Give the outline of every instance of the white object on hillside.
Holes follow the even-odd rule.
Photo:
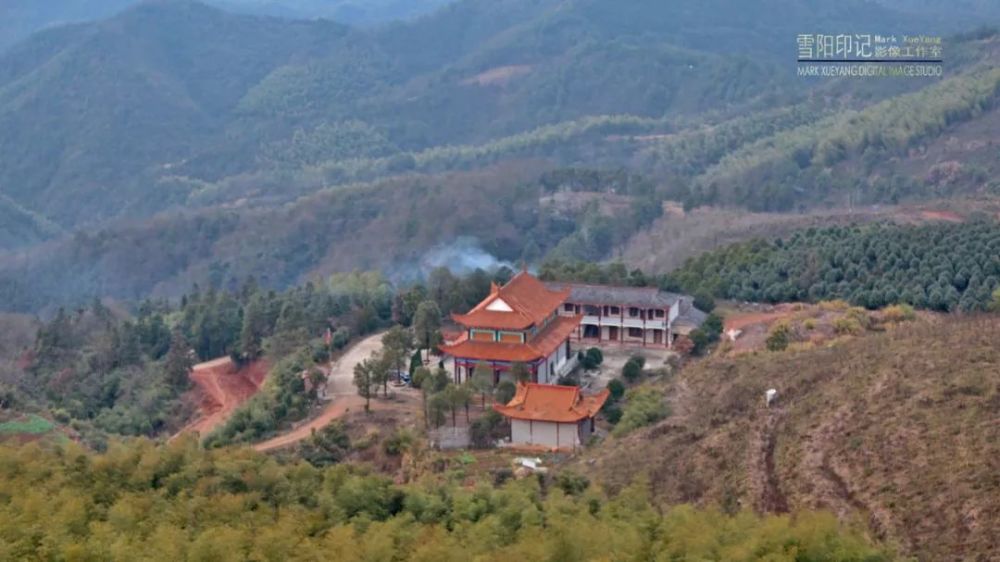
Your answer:
[[[542,463],[542,459],[536,457],[536,458],[519,457],[514,459],[514,464],[527,468],[531,470],[539,470]]]
[[[770,407],[772,403],[773,403],[777,396],[777,390],[772,388],[765,392],[766,406]]]
[[[730,341],[735,342],[738,337],[742,334],[742,330],[735,329],[731,329],[725,332]]]

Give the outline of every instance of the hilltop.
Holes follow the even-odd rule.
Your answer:
[[[756,0],[737,9],[694,10],[701,2],[636,0],[611,13],[597,0],[460,1],[413,20],[362,30],[326,20],[297,20],[230,12],[189,0],[161,0],[130,7],[110,19],[47,29],[0,53],[0,215],[10,218],[0,230],[0,294],[19,311],[84,302],[97,295],[136,299],[152,294],[175,297],[195,283],[218,284],[256,275],[276,289],[336,270],[380,268],[394,276],[408,274],[426,254],[461,237],[470,237],[498,259],[538,263],[546,257],[598,261],[635,252],[642,240],[668,233],[657,254],[687,238],[690,229],[663,213],[675,203],[719,217],[696,225],[715,239],[727,213],[844,213],[837,225],[856,221],[853,209],[934,200],[997,198],[1000,188],[992,131],[998,121],[1000,39],[989,29],[949,38],[949,70],[943,79],[810,82],[793,77],[778,37],[825,23],[847,25],[863,4],[871,24],[919,28],[926,24],[919,9],[908,15],[858,2],[804,7],[789,0]],[[492,220],[497,199],[503,202],[504,222]],[[395,250],[372,256],[370,243]],[[70,281],[57,273],[70,268],[78,273]],[[486,191],[467,194],[464,181]],[[778,25],[766,13],[788,14]]]
[[[894,544],[921,560],[988,560],[1000,555],[1000,479],[1000,353],[993,338],[1000,330],[1000,318],[980,316],[920,320],[861,337],[842,339],[818,347],[800,346],[791,351],[711,358],[680,371],[675,377],[653,385],[666,395],[673,414],[657,424],[620,439],[609,439],[589,452],[577,463],[615,491],[641,474],[650,477],[656,498],[665,505],[683,502],[775,512],[827,509],[867,526],[871,535]],[[764,407],[764,390],[776,387],[779,399],[771,410]]]

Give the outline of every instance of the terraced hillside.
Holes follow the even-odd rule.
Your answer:
[[[708,360],[684,370],[673,380],[661,384],[674,413],[659,423],[621,439],[612,439],[593,450],[580,462],[614,490],[641,475],[649,475],[661,503],[717,504],[728,510],[747,508],[771,512],[829,509],[868,528],[871,535],[893,543],[921,560],[993,560],[1000,556],[1000,348],[996,345],[1000,317],[979,316],[921,321],[820,348]],[[775,408],[764,408],[764,390],[774,387],[780,394]]]

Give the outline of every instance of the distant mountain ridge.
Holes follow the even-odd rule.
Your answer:
[[[325,18],[346,24],[359,25],[376,25],[396,20],[409,19],[429,12],[453,0],[206,0],[212,4],[230,11],[297,19]],[[95,21],[110,17],[129,7],[152,0],[4,0],[4,6],[0,7],[0,52],[38,31],[67,24]]]
[[[300,20],[229,12],[191,0],[157,0],[127,9],[109,20],[50,28],[0,54],[0,188],[12,225],[0,237],[0,283],[13,282],[14,294],[70,301],[104,291],[136,298],[155,288],[165,296],[207,277],[246,276],[266,267],[276,287],[299,281],[315,271],[389,266],[394,259],[413,260],[455,225],[428,232],[423,223],[435,221],[433,203],[464,201],[453,219],[491,241],[504,241],[505,259],[538,259],[550,251],[578,259],[599,260],[661,212],[665,200],[785,212],[843,201],[882,203],[912,197],[989,191],[992,170],[988,129],[997,119],[995,65],[1000,43],[991,32],[972,33],[950,43],[946,80],[808,81],[794,77],[795,33],[847,29],[864,12],[866,29],[926,30],[931,21],[858,0],[830,5],[820,1],[754,0],[746,3],[640,0],[615,5],[603,0],[461,0],[415,20],[361,30],[327,20]],[[537,170],[524,182],[537,182],[545,169],[578,168],[643,174],[645,189],[614,203],[581,205],[570,214],[513,199],[532,192],[512,181],[496,192],[514,213],[490,224],[479,199],[464,196],[455,172],[510,170],[507,161]],[[372,257],[348,239],[344,224],[355,224],[400,253]],[[73,263],[92,272],[64,286],[45,286],[37,281]],[[28,262],[4,258],[4,250],[30,251],[33,244],[56,237]],[[386,207],[353,206],[364,197],[393,202],[394,216],[383,219]],[[413,198],[403,207],[385,195],[389,185]],[[137,248],[158,245],[162,263],[135,254]],[[274,223],[290,230],[281,237],[264,236]],[[617,184],[589,186],[600,198]],[[965,127],[958,142],[943,138]],[[240,236],[253,232],[256,249]],[[343,190],[345,199],[325,198]]]

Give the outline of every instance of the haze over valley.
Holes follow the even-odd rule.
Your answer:
[[[1000,141],[1000,4],[985,0],[147,0],[0,0],[0,521],[0,559],[341,560],[1000,560]]]

